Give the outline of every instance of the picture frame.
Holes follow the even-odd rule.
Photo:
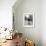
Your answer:
[[[34,13],[24,13],[23,16],[23,26],[26,27],[34,27]]]

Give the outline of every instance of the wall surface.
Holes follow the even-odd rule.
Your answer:
[[[12,8],[13,4],[17,1],[15,0],[0,0],[0,27],[6,27],[10,29],[12,28]]]
[[[46,46],[46,0],[42,0],[41,3],[41,36],[42,46]]]
[[[17,5],[17,8],[15,4],[14,6],[16,7],[13,8],[15,23],[14,21],[15,27],[16,30],[17,28],[18,32],[22,32],[23,34],[23,36],[26,40],[26,38],[29,39],[34,40],[36,45],[37,46],[41,46],[41,0],[24,0],[19,4],[21,5]],[[34,18],[35,16],[34,21],[35,21],[34,24],[35,22],[34,27],[24,27],[23,24],[23,14],[26,13],[32,13],[30,12],[34,13]]]
[[[18,31],[23,33],[23,36],[25,38],[27,37],[28,39],[31,39],[35,41],[36,46],[41,46],[41,43],[42,43],[42,46],[46,46],[46,0],[24,0],[20,3],[21,4],[16,6],[16,4],[14,5],[15,7],[14,8],[13,11],[14,11],[14,15],[15,15],[15,27]],[[14,3],[16,2],[16,0],[0,0],[0,28],[1,26],[6,27],[10,29],[12,28],[12,7]],[[24,13],[28,13],[29,12],[30,13],[30,12],[34,12],[34,16],[35,16],[35,27],[34,28],[31,28],[31,27],[30,28],[23,27],[23,15]],[[17,1],[20,2],[20,1]],[[18,3],[19,4],[19,3]]]

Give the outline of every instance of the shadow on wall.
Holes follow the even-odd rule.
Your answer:
[[[19,31],[17,32],[22,32],[23,34],[24,39],[27,39],[25,38],[29,39],[33,39],[35,42],[36,46],[41,46],[41,42],[40,33],[40,23],[41,25],[40,20],[40,16],[41,18],[40,13],[40,5],[41,7],[40,2],[41,4],[40,0],[35,1],[37,0],[24,0],[24,1],[20,3],[20,5],[17,4],[17,8],[15,4],[14,5],[13,10],[14,14],[15,18],[14,16],[15,20],[15,28]],[[31,28],[27,27],[29,28],[23,27],[23,14],[26,13],[33,13],[34,11],[35,17],[35,28],[29,27]],[[37,34],[38,32],[38,36]],[[28,33],[28,37],[27,35]]]

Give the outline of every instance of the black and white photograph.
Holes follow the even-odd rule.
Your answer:
[[[31,13],[24,13],[23,18],[23,23],[24,27],[34,27],[34,15]]]

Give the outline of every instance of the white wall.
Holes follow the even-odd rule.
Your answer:
[[[41,1],[39,0],[23,0],[23,2],[19,3],[21,4],[16,7],[16,5],[14,5],[15,7],[13,9],[14,14],[15,18],[14,17],[15,21],[15,28],[19,31],[17,32],[22,32],[23,33],[23,37],[26,38],[31,39],[35,41],[36,46],[41,46],[41,24],[40,26],[41,22]],[[34,22],[35,20],[35,25],[34,26],[36,27],[31,28],[33,27],[24,27],[23,24],[23,14],[26,13],[32,13],[30,12],[34,13],[34,18],[35,16]]]
[[[41,34],[42,46],[46,46],[46,0],[42,0],[41,3]]]
[[[19,32],[23,32],[25,39],[27,37],[29,39],[33,39],[35,41],[37,46],[41,46],[40,45],[42,41],[42,46],[46,46],[46,35],[45,37],[46,33],[46,0],[40,0],[42,1],[38,0],[24,0],[26,1],[22,0],[24,1],[21,3],[22,4],[18,6],[17,9],[13,9],[16,11],[14,12],[16,16],[15,17],[15,27]],[[17,1],[15,0],[0,0],[0,26],[7,27],[11,29],[12,27],[12,8],[13,4]],[[27,12],[26,13],[30,12],[34,12],[35,14],[35,27],[33,28],[24,28],[23,25],[23,19],[22,19],[23,17],[23,13]],[[40,4],[41,2],[41,6]],[[28,33],[28,37],[27,35]],[[25,4],[25,2],[26,2],[26,3]],[[15,7],[14,6],[14,8],[15,8]],[[19,7],[19,8],[18,9],[18,7]]]
[[[6,27],[10,29],[12,28],[12,8],[13,4],[17,1],[15,0],[0,0],[0,27]]]

